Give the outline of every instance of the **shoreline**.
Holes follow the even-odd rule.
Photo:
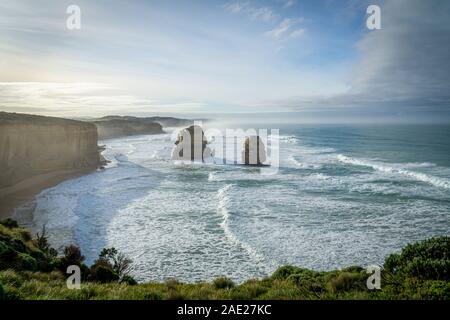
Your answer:
[[[44,173],[27,178],[11,186],[0,189],[0,219],[3,219],[12,217],[16,209],[25,204],[34,201],[37,195],[44,190],[55,186],[65,181],[69,180],[88,174],[97,170],[97,167],[93,168],[77,169],[60,170],[52,172]]]

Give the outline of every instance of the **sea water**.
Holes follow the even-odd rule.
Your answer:
[[[263,128],[279,128],[279,168],[277,174],[265,175],[257,168],[228,165],[174,163],[170,159],[173,143],[170,132],[166,134],[128,137],[103,141],[106,146],[104,156],[111,162],[106,169],[62,183],[39,194],[32,217],[19,217],[37,232],[45,225],[52,245],[60,250],[67,244],[79,244],[88,265],[96,259],[102,248],[114,246],[133,260],[132,275],[141,281],[160,280],[171,277],[184,281],[209,280],[222,274],[237,281],[269,275],[279,266],[289,264],[320,270],[328,270],[354,265],[365,266],[382,263],[388,254],[398,251],[408,243],[434,236],[448,235],[450,231],[450,127],[441,125],[283,125],[261,126]]]

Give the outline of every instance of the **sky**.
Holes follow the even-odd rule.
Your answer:
[[[90,1],[86,0],[2,0],[0,4],[0,110],[5,111],[71,117],[96,117],[110,114],[133,115],[260,114],[287,115],[289,119],[325,121],[338,120],[358,121],[380,119],[384,121],[450,121],[450,0],[384,0],[380,1],[332,0],[313,1],[301,0],[223,0],[181,0],[177,1],[111,0]],[[369,30],[366,25],[368,5],[377,4],[381,10],[381,30]],[[81,10],[81,30],[69,30],[65,24],[69,16],[66,12],[68,5],[77,5]]]

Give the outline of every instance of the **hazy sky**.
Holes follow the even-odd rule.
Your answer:
[[[58,0],[2,0],[0,4],[0,110],[63,116],[97,116],[109,114],[225,113],[280,112],[323,118],[353,118],[370,117],[450,119],[450,1],[441,0],[344,1],[340,0],[308,1],[304,0],[240,1],[178,1],[110,0],[106,1]],[[366,8],[371,3],[381,7],[381,30],[366,29]],[[81,7],[81,30],[66,29],[66,9],[71,3]]]

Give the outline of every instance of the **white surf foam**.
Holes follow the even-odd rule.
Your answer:
[[[215,174],[211,172],[208,174],[208,181],[212,182],[215,181],[219,181],[219,180]]]
[[[271,137],[275,139],[279,138],[278,139],[281,143],[294,144],[300,141],[300,140],[298,137],[290,135],[274,135]]]
[[[230,216],[228,209],[229,198],[228,197],[228,192],[233,186],[232,184],[228,184],[218,190],[217,196],[218,198],[217,212],[222,216],[223,220],[220,225],[224,232],[226,237],[232,244],[243,248],[252,259],[257,262],[265,261],[265,258],[257,252],[251,246],[244,242],[239,240],[230,228],[229,224]]]
[[[314,154],[323,154],[332,153],[336,151],[334,148],[328,147],[310,147],[302,146],[302,152],[304,153],[316,155]]]
[[[401,167],[398,167],[394,164],[383,164],[361,159],[354,158],[339,154],[337,156],[337,160],[343,163],[359,166],[366,166],[378,171],[406,176],[412,179],[430,184],[437,187],[448,189],[450,189],[450,181],[445,179],[433,176],[423,173],[407,170]]]
[[[293,164],[294,164],[295,167],[305,169],[320,169],[322,166],[319,164],[310,163],[302,162],[296,159],[295,156],[291,155],[288,156],[288,161]]]

